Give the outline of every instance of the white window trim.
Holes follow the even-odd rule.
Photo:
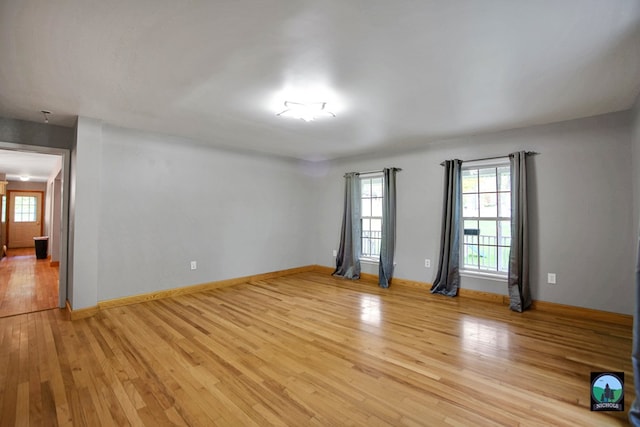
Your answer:
[[[508,282],[508,274],[501,272],[491,272],[484,270],[472,270],[460,269],[460,275],[463,277],[468,277],[477,278],[496,281],[504,282]]]
[[[34,223],[38,221],[37,216],[37,196],[16,196],[14,200],[13,213],[13,218],[15,223],[24,223],[22,224]],[[22,199],[33,199],[33,205],[30,203],[26,203],[27,207],[33,206],[33,219],[31,219],[31,213],[29,208],[26,212],[24,211],[25,204]],[[25,216],[28,216],[27,220],[23,220]],[[18,203],[18,198],[20,198],[20,203]],[[18,213],[18,208],[22,209]]]
[[[376,257],[364,256],[361,254],[359,258],[360,262],[367,264],[379,264],[379,256]],[[370,172],[368,173],[360,174],[358,179],[364,178],[369,179],[371,178],[384,177],[383,172]],[[362,214],[360,217],[362,221]],[[380,218],[382,222],[382,217],[380,217]],[[359,182],[362,183],[361,179]],[[362,240],[362,235],[360,237]],[[384,193],[383,198],[384,200]],[[361,199],[362,201],[362,196]]]
[[[459,254],[460,260],[462,260],[459,272],[461,276],[465,277],[482,278],[482,279],[495,280],[506,282],[508,281],[508,272],[483,270],[477,269],[465,269],[464,266],[464,255],[463,257],[464,249],[464,217],[461,212],[460,217],[460,235],[463,237],[460,239],[459,250]],[[461,170],[470,169],[510,166],[510,159],[506,157],[504,158],[483,160],[464,162]]]
[[[467,169],[486,168],[491,167],[510,166],[510,158],[505,156],[504,158],[490,159],[484,160],[466,161],[463,163],[462,170]]]
[[[365,258],[361,258],[359,259],[362,264],[379,265],[379,258],[371,258],[367,257]],[[393,263],[394,269],[397,265],[397,262],[394,261]]]

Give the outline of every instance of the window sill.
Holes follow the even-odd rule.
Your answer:
[[[477,271],[469,270],[460,270],[460,275],[463,277],[468,277],[479,278],[489,280],[504,282],[508,282],[508,278],[506,274],[498,274],[494,273]]]
[[[359,260],[361,263],[373,265],[379,265],[379,259],[377,258],[360,258]],[[397,264],[395,261],[393,264],[394,268],[398,265]]]

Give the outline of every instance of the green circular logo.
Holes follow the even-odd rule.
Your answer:
[[[623,397],[623,388],[622,383],[617,376],[609,373],[598,376],[593,382],[591,388],[591,393],[594,400],[599,403],[618,403]]]

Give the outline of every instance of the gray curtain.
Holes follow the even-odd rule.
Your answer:
[[[393,275],[396,232],[396,173],[398,169],[394,168],[385,168],[383,171],[383,192],[384,196],[383,200],[382,227],[380,257],[379,266],[379,286],[383,288],[388,288]]]
[[[340,243],[336,261],[336,268],[332,275],[350,279],[359,279],[360,275],[361,233],[361,194],[360,189],[359,174],[354,172],[345,175],[345,188],[344,207]]]
[[[444,190],[444,195],[439,263],[436,278],[431,288],[431,293],[437,293],[449,296],[456,296],[460,282],[459,267],[460,249],[461,193],[461,169],[462,161],[457,159],[445,161],[444,166],[445,171]]]
[[[636,396],[629,411],[628,417],[631,425],[633,426],[640,427],[640,235],[639,237],[637,255],[636,267],[635,284],[636,300],[633,324],[632,364],[634,376],[634,383]]]
[[[531,297],[529,275],[529,245],[527,191],[527,181],[526,152],[522,151],[510,154],[511,176],[511,243],[509,260],[508,283],[508,289],[510,301],[510,310],[521,312],[530,307],[532,301]]]

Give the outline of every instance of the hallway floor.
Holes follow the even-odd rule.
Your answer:
[[[4,317],[54,308],[58,306],[58,266],[51,266],[48,259],[37,260],[33,247],[22,249],[8,249],[6,257],[0,259],[0,317]]]

